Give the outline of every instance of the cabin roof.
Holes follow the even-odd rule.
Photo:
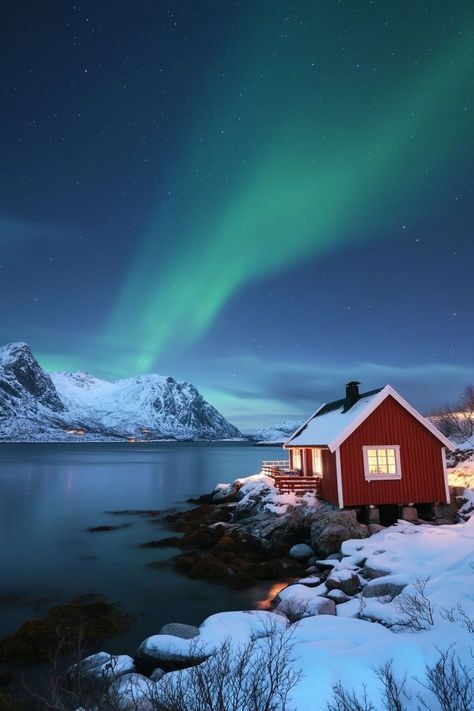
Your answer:
[[[324,404],[288,439],[284,446],[302,446],[317,445],[326,446],[366,408],[373,398],[382,389],[378,389],[366,393],[362,393],[356,403],[345,412],[345,398]]]
[[[324,404],[285,442],[284,447],[327,446],[333,452],[380,404],[386,397],[390,395],[432,433],[445,446],[452,450],[454,446],[433,424],[423,417],[389,385],[361,394],[359,398],[350,408],[345,411],[346,398]]]

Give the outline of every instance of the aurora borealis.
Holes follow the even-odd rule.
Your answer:
[[[326,2],[138,2],[133,8],[127,3],[48,3],[31,11],[26,3],[6,3],[1,59],[12,72],[3,78],[3,95],[10,112],[2,118],[3,163],[0,202],[0,291],[5,310],[0,325],[0,340],[26,340],[50,369],[84,369],[106,377],[125,377],[152,370],[192,381],[236,424],[301,415],[355,376],[369,387],[390,382],[426,409],[453,397],[474,374],[471,325],[473,239],[472,110],[474,45],[474,10],[470,2]]]

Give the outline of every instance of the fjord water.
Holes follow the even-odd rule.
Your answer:
[[[258,601],[266,598],[271,585],[264,584],[246,591],[235,591],[184,577],[174,572],[170,560],[178,551],[172,548],[144,549],[139,544],[174,534],[148,517],[110,513],[116,511],[182,508],[187,498],[209,492],[216,483],[259,472],[261,459],[281,459],[281,448],[257,448],[244,443],[171,443],[0,444],[0,637],[10,633],[24,620],[41,615],[53,605],[84,593],[99,593],[118,603],[134,617],[129,630],[103,645],[110,652],[132,653],[142,639],[157,632],[164,623],[176,621],[198,624],[208,615],[225,610],[253,608]],[[108,532],[88,532],[88,528],[102,525],[124,526]],[[163,567],[153,568],[149,564],[162,560]]]

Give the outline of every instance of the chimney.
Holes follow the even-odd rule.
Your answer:
[[[359,388],[360,383],[356,381],[352,381],[346,384],[346,394],[343,412],[346,412],[360,399]]]

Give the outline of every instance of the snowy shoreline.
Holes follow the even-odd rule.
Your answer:
[[[416,709],[420,698],[434,711],[441,708],[434,695],[420,684],[428,667],[436,665],[440,652],[454,654],[459,663],[472,667],[471,649],[474,645],[474,599],[472,592],[474,577],[474,470],[470,462],[452,472],[452,485],[469,484],[463,495],[465,503],[461,511],[466,520],[455,524],[436,525],[401,522],[366,537],[342,542],[340,554],[321,560],[307,552],[307,576],[279,591],[272,611],[257,610],[219,613],[208,618],[197,628],[172,624],[143,641],[134,657],[102,654],[84,661],[84,674],[100,679],[114,668],[113,688],[121,693],[119,709],[125,711],[132,702],[145,711],[147,700],[162,683],[190,677],[198,648],[206,658],[229,643],[235,653],[270,624],[281,631],[291,629],[293,665],[303,673],[291,693],[291,708],[301,711],[325,711],[334,697],[334,688],[339,682],[360,697],[366,691],[368,700],[378,709],[383,707],[383,689],[374,668],[389,663],[397,679],[405,679],[406,709]],[[260,506],[281,520],[302,501],[293,495],[282,495],[269,491],[264,477],[259,475],[239,481],[243,494],[233,509],[255,507],[256,493]],[[213,495],[225,501],[235,484],[218,484]],[[308,513],[318,511],[318,503],[308,496],[303,505]],[[419,605],[413,617],[413,605]]]

